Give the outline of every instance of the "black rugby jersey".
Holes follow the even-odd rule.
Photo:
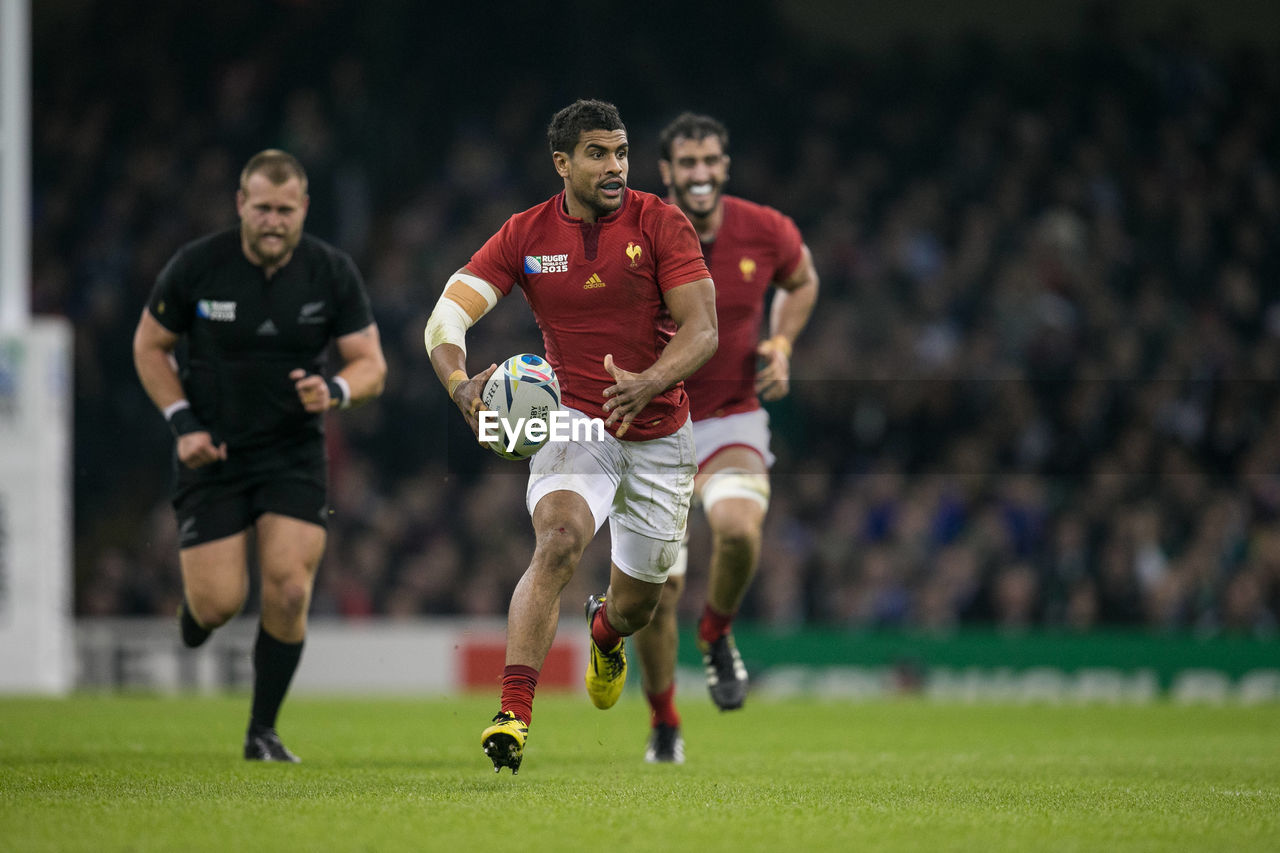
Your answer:
[[[210,429],[216,443],[225,441],[229,448],[255,448],[323,431],[323,416],[305,412],[288,373],[296,368],[323,374],[331,340],[367,328],[373,321],[368,295],[356,265],[346,253],[304,233],[289,262],[269,279],[243,255],[238,227],[189,242],[177,252],[158,276],[147,307],[163,327],[186,338],[178,352],[182,384],[195,416]]]

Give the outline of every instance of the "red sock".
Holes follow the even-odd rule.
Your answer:
[[[511,712],[528,726],[532,720],[532,705],[540,670],[520,665],[506,665],[503,672],[500,710]]]
[[[646,696],[651,709],[651,726],[656,727],[659,723],[675,727],[680,726],[680,716],[676,709],[674,702],[675,686],[674,682],[666,690],[655,694],[646,692]]]
[[[723,636],[729,632],[734,618],[734,613],[725,614],[716,611],[710,604],[706,602],[699,622],[698,631],[699,639],[708,644]]]
[[[623,635],[615,630],[609,623],[607,616],[607,606],[601,606],[597,611],[591,626],[591,636],[597,647],[602,651],[609,652],[615,648],[622,639]]]

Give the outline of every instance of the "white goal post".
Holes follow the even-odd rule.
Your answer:
[[[70,499],[71,419],[71,329],[65,318],[31,319],[30,70],[30,0],[0,0],[0,693],[65,693],[74,687],[75,675],[71,588],[72,506]]]
[[[29,0],[0,0],[0,331],[16,331],[26,326],[30,314],[30,150],[30,86],[31,36]]]

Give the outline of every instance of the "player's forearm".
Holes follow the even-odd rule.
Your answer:
[[[429,355],[430,361],[438,379],[446,388],[452,398],[453,392],[461,381],[469,377],[466,368],[466,355],[462,348],[452,343],[443,343],[430,350]]]
[[[718,345],[718,334],[715,324],[697,323],[687,323],[679,328],[657,361],[641,375],[646,379],[655,381],[663,391],[689,376],[710,359]]]
[[[157,348],[135,348],[134,355],[135,366],[141,384],[149,397],[159,410],[163,412],[186,396],[171,355],[168,351]]]
[[[707,278],[673,288],[665,293],[666,305],[678,329],[656,362],[641,375],[647,380],[656,382],[660,390],[666,390],[690,375],[709,360],[718,347],[718,336],[714,284]]]
[[[794,289],[777,291],[772,302],[770,314],[770,338],[784,337],[789,347],[793,344],[807,324],[814,310],[818,293],[818,280],[815,272]]]
[[[360,405],[381,395],[385,387],[386,369],[385,359],[376,355],[366,355],[354,359],[345,364],[335,377],[340,377],[345,382],[350,395],[348,405],[353,406]]]

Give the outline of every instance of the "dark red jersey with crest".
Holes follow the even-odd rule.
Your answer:
[[[605,418],[603,390],[615,383],[604,367],[604,356],[611,353],[617,367],[639,373],[655,362],[675,331],[662,294],[675,287],[710,277],[695,231],[679,209],[648,193],[626,189],[620,209],[590,224],[565,213],[563,192],[544,203],[512,216],[466,264],[468,270],[508,295],[515,284],[521,286],[541,330],[547,358],[557,372],[564,404],[594,417]],[[655,397],[635,419],[623,440],[650,440],[673,433],[689,418],[689,401],[682,383]]]
[[[790,218],[770,207],[726,195],[721,200],[725,216],[713,242],[702,244],[702,250],[715,285],[719,346],[712,358],[685,381],[694,421],[757,409],[760,405],[753,386],[756,369],[756,347],[760,340],[766,294],[772,284],[792,276],[802,261],[803,241],[799,230]]]

